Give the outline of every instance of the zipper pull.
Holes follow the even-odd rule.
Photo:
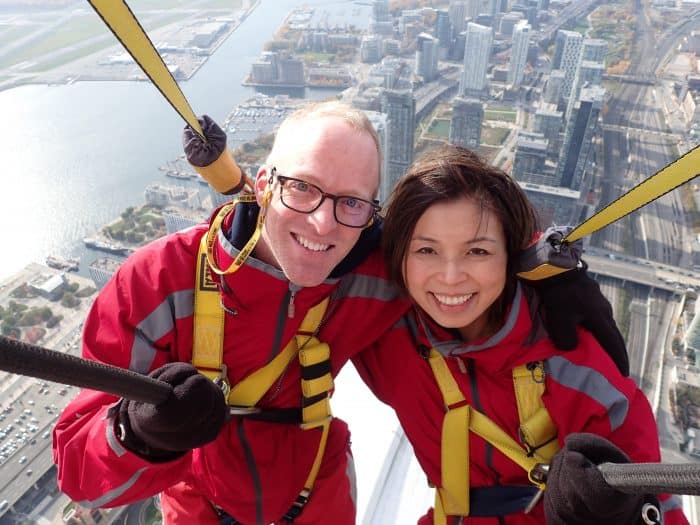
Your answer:
[[[295,296],[297,292],[296,288],[290,290],[291,293],[287,310],[289,320],[290,319],[294,318],[295,314],[295,307],[294,302]]]

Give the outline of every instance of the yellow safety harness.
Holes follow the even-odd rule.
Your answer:
[[[447,516],[470,516],[469,483],[469,431],[477,434],[523,468],[528,474],[529,480],[542,492],[546,485],[537,473],[537,465],[546,464],[559,449],[556,427],[541,400],[544,389],[544,367],[541,361],[515,367],[512,373],[520,422],[519,433],[522,444],[514,440],[494,422],[468,404],[453,377],[443,356],[432,348],[428,360],[443,397],[446,409],[442,430],[441,456],[442,487],[436,488],[434,521],[435,525],[445,525]]]
[[[331,370],[329,345],[319,341],[316,337],[330,299],[325,299],[310,309],[301,324],[296,334],[279,354],[264,367],[257,370],[232,387],[228,384],[226,367],[223,362],[224,322],[225,317],[218,288],[209,275],[210,270],[220,274],[231,273],[241,266],[254,245],[249,242],[244,258],[238,257],[226,271],[220,271],[214,263],[212,247],[224,216],[239,202],[250,201],[251,196],[241,196],[230,204],[223,207],[200,242],[197,262],[194,307],[194,329],[192,363],[199,371],[221,386],[232,414],[242,416],[254,416],[262,411],[255,406],[297,355],[301,368],[301,386],[302,394],[300,427],[306,430],[321,428],[321,437],[316,455],[303,489],[283,518],[290,522],[299,515],[309,498],[323,458],[332,417],[330,405],[330,392],[334,386]],[[263,221],[259,216],[256,232],[251,238],[257,240]],[[259,214],[264,218],[265,205]]]

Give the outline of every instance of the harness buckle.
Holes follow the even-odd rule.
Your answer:
[[[542,487],[546,482],[549,470],[549,464],[537,463],[528,473],[528,477],[531,482],[537,486]]]
[[[231,389],[230,385],[228,381],[227,370],[226,364],[222,363],[221,365],[221,369],[217,378],[212,381],[221,389],[225,399],[227,399]]]

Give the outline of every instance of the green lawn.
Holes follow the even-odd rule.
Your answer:
[[[448,139],[449,137],[450,124],[450,120],[440,119],[433,119],[427,132],[429,135],[436,136],[441,138]]]
[[[494,120],[507,122],[514,123],[516,122],[517,113],[515,111],[503,110],[496,110],[486,109],[484,115],[485,120]]]

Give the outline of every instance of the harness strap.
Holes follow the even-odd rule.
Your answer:
[[[287,423],[302,420],[300,425],[304,430],[320,428],[321,434],[318,448],[313,463],[302,490],[293,504],[283,517],[289,523],[300,515],[309,499],[325,453],[332,416],[330,405],[330,392],[334,387],[330,357],[330,348],[328,344],[320,342],[315,336],[323,319],[329,300],[328,296],[308,311],[295,335],[278,355],[262,368],[250,374],[231,389],[228,385],[226,368],[223,362],[224,315],[218,288],[210,278],[211,260],[211,245],[226,214],[236,203],[223,208],[212,223],[213,229],[201,238],[197,262],[197,282],[195,288],[194,333],[192,363],[203,374],[224,387],[227,404],[240,409],[240,415],[254,419]],[[255,406],[297,355],[301,366],[301,387],[302,393],[301,408],[255,411]],[[245,259],[247,253],[236,267],[239,256],[226,271],[215,273],[229,273],[236,270]]]
[[[432,348],[428,360],[442,394],[446,409],[442,431],[441,454],[441,468],[442,486],[436,489],[434,519],[436,524],[445,524],[447,515],[470,516],[469,457],[469,431],[481,437],[525,470],[531,482],[542,491],[546,484],[532,478],[532,473],[538,463],[547,463],[558,449],[555,426],[540,399],[544,389],[544,369],[542,361],[516,367],[512,372],[521,426],[519,432],[525,444],[526,449],[485,415],[468,405],[442,355]]]

